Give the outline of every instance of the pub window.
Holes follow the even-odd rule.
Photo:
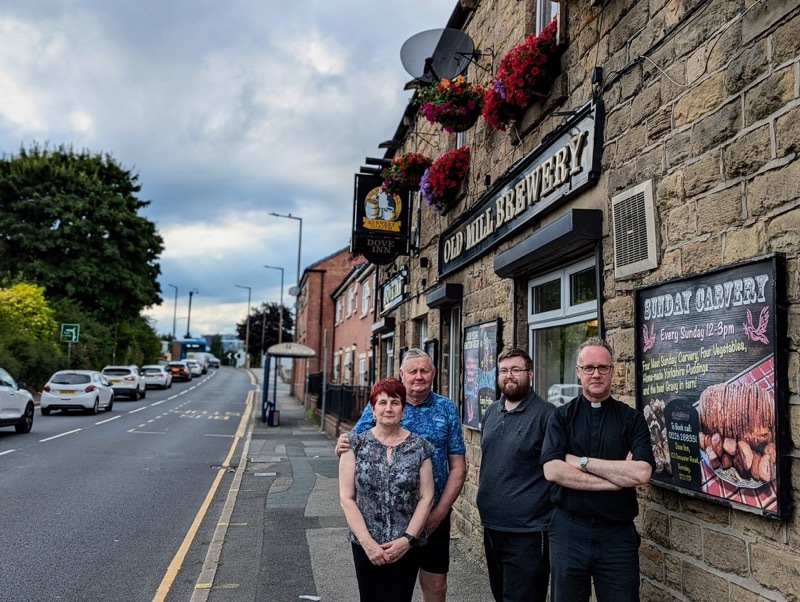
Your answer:
[[[580,388],[575,369],[578,346],[587,338],[598,334],[597,282],[594,259],[590,258],[533,279],[528,282],[528,321],[530,333],[530,354],[533,359],[533,382],[535,390],[544,398],[558,406],[579,394]]]
[[[461,386],[461,365],[463,348],[461,326],[461,306],[454,306],[449,311],[449,327],[447,331],[449,339],[448,385],[448,395],[460,408]]]
[[[390,377],[395,375],[394,366],[394,346],[392,337],[385,339],[385,358],[384,377]]]
[[[536,32],[537,36],[558,14],[559,3],[548,0],[536,0]]]

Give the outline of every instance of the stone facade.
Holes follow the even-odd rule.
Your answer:
[[[788,312],[786,361],[789,444],[783,451],[791,500],[796,500],[800,486],[800,273],[797,266],[800,255],[800,161],[800,1],[756,2],[749,0],[694,0],[690,2],[615,0],[592,2],[565,0],[560,3],[561,71],[546,97],[533,104],[508,132],[493,131],[482,121],[460,137],[445,133],[422,118],[397,128],[405,148],[434,156],[461,143],[470,145],[472,157],[464,195],[457,206],[442,216],[416,201],[414,227],[418,237],[412,255],[378,269],[378,288],[401,270],[408,276],[404,301],[378,316],[394,319],[392,331],[384,334],[378,373],[392,369],[380,364],[390,359],[396,371],[400,357],[385,352],[418,340],[420,320],[424,318],[429,338],[438,340],[439,391],[462,404],[460,350],[463,326],[500,318],[503,346],[533,347],[528,300],[530,279],[574,260],[576,249],[539,256],[538,235],[551,235],[558,219],[576,210],[593,210],[603,218],[598,240],[579,249],[598,266],[597,327],[616,350],[613,395],[634,406],[636,398],[634,292],[640,288],[777,253],[784,258]],[[800,600],[800,515],[793,509],[786,520],[777,520],[651,485],[640,489],[642,599],[653,600]],[[442,275],[440,261],[443,238],[492,192],[492,182],[501,182],[553,132],[592,98],[603,101],[601,157],[596,183],[558,202],[463,266]],[[492,49],[494,60],[486,52],[467,72],[468,79],[487,85],[498,60],[533,29],[535,0],[482,0],[458,4],[447,26],[467,31],[479,49]],[[612,198],[649,182],[654,206],[655,266],[624,276],[615,276],[615,234],[612,228]],[[479,431],[466,428],[468,477],[464,490],[454,508],[454,527],[477,556],[481,554],[481,530],[474,502],[480,465]],[[504,272],[502,266],[508,251],[531,243],[527,265]],[[447,285],[460,285],[458,296],[426,306]]]

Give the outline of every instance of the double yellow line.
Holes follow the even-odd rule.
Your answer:
[[[251,417],[251,410],[256,392],[252,390],[248,392],[245,411],[243,413],[231,446],[225,460],[221,465],[213,482],[187,533],[171,562],[157,590],[152,602],[164,602],[176,578],[199,528],[218,489],[220,483],[230,464],[231,459],[241,438],[245,435],[248,422]]]

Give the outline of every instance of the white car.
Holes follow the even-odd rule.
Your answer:
[[[187,365],[192,373],[193,377],[202,376],[203,372],[202,366],[195,360],[191,359],[185,359],[184,361]]]
[[[6,370],[0,368],[0,427],[14,426],[17,433],[24,434],[30,432],[32,428],[34,415],[34,405],[33,396],[24,387],[24,383],[17,383]]]
[[[558,407],[561,406],[570,401],[582,393],[582,386],[578,384],[555,384],[549,387],[547,395],[547,401]]]
[[[134,400],[146,397],[146,385],[137,366],[107,366],[103,368],[102,373],[110,382],[117,396],[124,395]]]
[[[63,370],[55,373],[44,387],[40,397],[40,409],[42,414],[48,416],[54,408],[64,411],[74,409],[79,409],[95,414],[101,409],[112,411],[114,400],[114,391],[109,381],[100,372],[89,370]]]
[[[162,365],[143,365],[140,371],[146,386],[159,387],[157,388],[166,389],[172,387],[172,373],[166,369],[166,367]]]

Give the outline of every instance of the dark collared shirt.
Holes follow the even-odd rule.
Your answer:
[[[592,408],[591,402],[581,395],[567,404],[558,408],[550,417],[541,456],[541,465],[553,459],[564,460],[567,454],[611,460],[625,460],[629,451],[633,453],[633,460],[645,461],[655,468],[650,437],[643,414],[623,403],[610,397],[603,402],[599,408]],[[552,490],[553,501],[559,507],[580,518],[613,522],[631,522],[639,512],[635,487],[630,487],[615,491],[589,491],[572,489],[554,484]]]
[[[504,398],[494,402],[486,408],[483,417],[481,436],[481,460],[477,504],[483,526],[497,531],[522,532],[547,531],[553,506],[550,497],[551,484],[544,477],[539,460],[548,419],[556,407],[545,401],[532,390],[514,410],[506,411]]]

